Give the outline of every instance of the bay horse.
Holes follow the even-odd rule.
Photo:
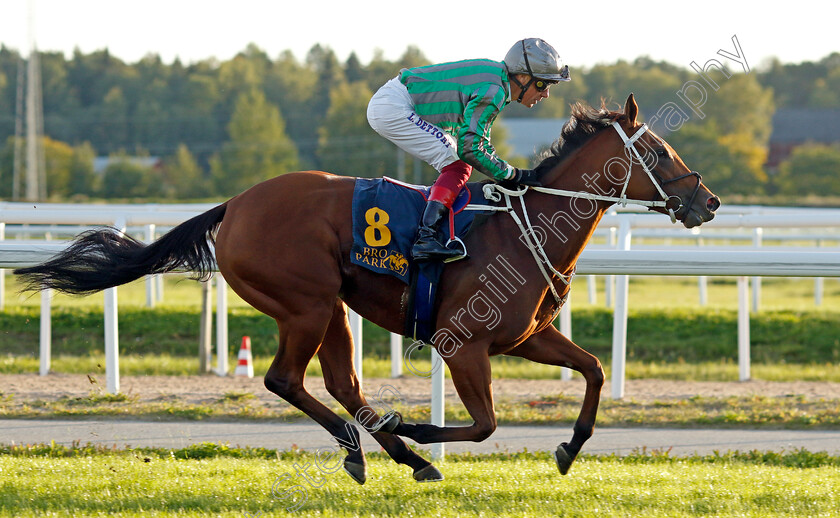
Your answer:
[[[614,203],[636,203],[667,215],[690,229],[712,219],[721,201],[702,184],[699,174],[688,169],[671,146],[637,120],[638,107],[631,93],[621,113],[578,103],[546,158],[537,167],[544,188],[505,188],[491,182],[484,186],[502,213],[476,220],[465,240],[471,258],[447,264],[440,281],[434,346],[445,360],[459,396],[474,422],[467,427],[404,423],[399,415],[377,416],[382,424],[369,432],[396,462],[410,466],[418,482],[443,479],[436,467],[409,448],[401,436],[422,444],[455,441],[484,441],[496,429],[489,357],[502,354],[580,371],[587,385],[571,441],[559,444],[554,456],[560,473],[566,474],[594,427],[604,375],[600,361],[564,336],[551,324],[568,292],[575,264],[602,216]],[[41,265],[17,270],[30,290],[53,288],[70,294],[88,294],[150,275],[184,268],[206,278],[214,268],[212,242],[215,246],[216,265],[234,291],[249,304],[277,321],[279,348],[263,380],[266,387],[323,426],[348,451],[342,465],[359,484],[366,480],[366,463],[357,428],[314,398],[304,387],[305,368],[317,352],[327,390],[353,417],[368,406],[353,365],[353,343],[347,317],[347,306],[388,331],[403,334],[409,287],[393,277],[378,275],[350,262],[352,238],[351,207],[355,178],[314,171],[285,174],[261,183],[178,226],[148,246],[108,227],[79,235],[66,250]]]

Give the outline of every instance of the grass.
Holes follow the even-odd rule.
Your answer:
[[[722,382],[739,380],[738,364],[733,360],[688,363],[684,361],[669,362],[650,362],[631,360],[626,364],[626,379],[659,379],[677,381],[699,381]],[[840,363],[752,363],[751,370],[753,379],[778,382],[808,381],[813,382],[840,382]],[[123,376],[157,375],[162,376],[177,376],[196,375],[198,371],[198,357],[173,356],[169,354],[120,354],[120,371]],[[538,364],[516,358],[495,357],[491,359],[493,378],[552,380],[561,378],[561,368]],[[60,355],[52,357],[51,370],[58,373],[101,376],[105,374],[105,362],[104,353],[81,356]],[[0,374],[37,373],[39,369],[39,360],[34,356],[0,356]],[[365,378],[391,378],[391,359],[367,357],[363,361],[363,373]],[[427,375],[431,367],[429,359],[412,360],[411,369],[403,362],[403,376]],[[254,357],[255,376],[261,376],[267,371],[272,359],[269,355]],[[307,368],[307,377],[322,377],[321,365],[314,359]],[[607,378],[612,374],[608,354],[602,361]],[[235,357],[229,357],[229,365],[235,365]],[[580,378],[579,374],[573,373],[574,377]]]
[[[548,453],[530,453],[479,455],[450,455],[439,466],[447,479],[435,484],[416,484],[410,477],[410,470],[376,454],[369,455],[368,482],[361,487],[341,472],[332,471],[336,461],[307,454],[256,449],[241,450],[205,443],[181,450],[146,449],[111,451],[88,446],[58,447],[51,445],[0,448],[0,473],[13,474],[14,478],[0,485],[0,517],[60,516],[183,517],[301,516],[375,517],[584,516],[682,517],[715,515],[720,517],[835,516],[840,503],[840,458],[801,450],[782,454],[732,453],[677,458],[661,453],[637,453],[627,456],[581,456],[566,477],[560,476]]]
[[[632,361],[626,363],[626,379],[659,379],[675,381],[738,381],[738,366],[734,360],[711,362],[687,363],[681,360],[673,363]],[[840,383],[840,363],[753,363],[751,370],[753,379],[782,382],[804,381]],[[173,356],[168,354],[151,354],[147,355],[121,354],[120,359],[120,374],[124,376],[185,376],[198,374],[198,359],[194,357]],[[558,367],[537,364],[516,358],[500,357],[490,359],[494,378],[535,379],[560,379],[561,371]],[[96,354],[88,356],[58,356],[52,358],[52,371],[68,374],[89,374],[95,376],[105,376],[105,354]],[[0,374],[38,373],[38,357],[0,355]],[[391,359],[369,358],[363,360],[362,371],[366,378],[391,378]],[[421,360],[412,361],[413,372],[403,362],[403,376],[409,376],[428,373],[431,367],[431,361]],[[271,356],[254,357],[254,372],[256,376],[263,376],[271,363]],[[322,375],[320,362],[312,361],[306,371],[308,377],[318,377]],[[612,370],[608,355],[604,360],[604,371],[609,379]],[[228,365],[235,365],[235,356],[228,359]]]

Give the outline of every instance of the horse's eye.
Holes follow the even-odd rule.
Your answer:
[[[668,153],[666,149],[662,148],[656,150],[656,153],[658,157],[667,157],[668,155]]]

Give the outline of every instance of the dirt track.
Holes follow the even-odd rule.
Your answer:
[[[627,380],[625,387],[625,398],[641,401],[681,399],[697,396],[718,397],[760,395],[774,397],[800,395],[810,398],[840,399],[840,383],[751,381],[747,382],[685,382],[654,380]],[[263,400],[275,402],[276,396],[265,389],[261,378],[249,379],[209,375],[176,377],[158,376],[122,376],[120,382],[121,392],[137,396],[141,401],[176,395],[184,401],[195,402],[214,400],[228,392],[248,392]],[[0,375],[0,395],[13,395],[15,401],[54,400],[63,397],[83,397],[106,386],[104,377],[91,382],[86,375],[54,374],[44,377],[33,374]],[[492,381],[495,398],[515,401],[530,400],[542,395],[559,394],[582,397],[585,384],[580,376],[571,381],[547,380],[520,380],[500,379]],[[363,384],[366,394],[375,394],[383,385],[392,385],[409,404],[429,404],[430,379],[407,376],[399,379],[364,379]],[[327,401],[331,399],[319,378],[309,378],[306,386],[317,398]],[[446,379],[447,400],[455,400],[457,396],[451,381]],[[602,390],[602,398],[610,397],[609,379]]]

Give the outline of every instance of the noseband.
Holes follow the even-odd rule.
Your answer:
[[[664,206],[657,202],[652,205],[641,203],[650,207],[661,206],[667,210],[671,218],[672,224],[677,222],[677,214],[684,208],[686,212],[680,215],[684,217],[694,201],[700,188],[702,176],[697,172],[692,171],[683,175],[665,180],[653,168],[649,167],[633,144],[649,129],[645,123],[629,138],[619,123],[615,120],[612,124],[627,148],[632,152],[656,188],[659,194],[664,201]],[[681,197],[674,195],[668,195],[664,190],[663,186],[691,176],[696,177],[697,181],[687,204],[684,204]],[[630,178],[629,170],[622,191],[621,198],[625,199],[625,194]]]

